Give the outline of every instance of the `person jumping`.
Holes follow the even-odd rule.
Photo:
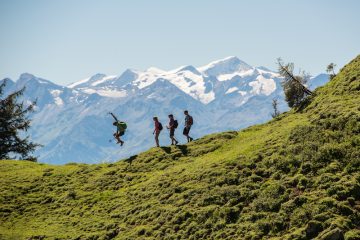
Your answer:
[[[161,131],[163,128],[162,124],[159,121],[157,117],[153,117],[154,125],[154,129],[153,133],[155,136],[155,140],[157,148],[158,147],[160,147],[159,142],[159,135]]]
[[[185,126],[183,132],[183,136],[184,134],[187,138],[188,143],[189,142],[193,141],[193,138],[189,136],[189,134],[191,127],[193,124],[193,120],[192,116],[190,116],[187,110],[184,111],[185,117]]]
[[[169,120],[169,124],[166,128],[170,130],[170,138],[172,143],[170,144],[173,145],[177,145],[178,143],[178,142],[175,138],[174,133],[175,135],[175,130],[178,126],[178,124],[177,119],[176,121],[171,113],[169,116],[168,114]]]
[[[125,133],[126,127],[127,129],[127,124],[124,122],[118,120],[114,114],[110,112],[109,114],[113,117],[115,121],[114,120],[113,125],[117,127],[117,129],[115,133],[113,134],[114,138],[118,141],[116,142],[122,146],[123,146],[124,143],[125,142],[120,139],[120,136],[123,136]]]

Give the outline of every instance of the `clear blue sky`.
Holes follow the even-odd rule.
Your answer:
[[[0,78],[9,77],[16,80],[21,73],[28,72],[64,85],[82,79],[99,72],[111,75],[118,75],[127,68],[144,69],[154,66],[167,70],[189,64],[199,66],[227,56],[234,55],[254,66],[262,65],[274,69],[276,58],[281,57],[286,61],[292,61],[299,67],[313,74],[322,73],[328,63],[335,62],[338,66],[342,66],[360,53],[360,1],[356,0],[238,0],[184,0],[178,1],[162,0],[133,0],[129,1],[113,0],[0,0]]]

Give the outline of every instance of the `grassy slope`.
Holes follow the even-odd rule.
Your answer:
[[[0,239],[26,239],[32,237],[51,239],[57,238],[64,239],[188,239],[212,238],[231,239],[337,239],[343,235],[347,239],[360,239],[360,110],[360,55],[339,73],[330,83],[316,91],[316,96],[306,108],[298,112],[289,112],[266,124],[254,126],[239,132],[230,132],[210,135],[184,146],[151,149],[130,159],[112,164],[87,165],[83,164],[70,164],[63,166],[54,166],[21,161],[0,161]]]

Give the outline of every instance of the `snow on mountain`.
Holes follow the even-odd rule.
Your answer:
[[[272,79],[279,76],[275,73],[263,68],[255,68],[242,61],[236,57],[228,57],[221,60],[215,61],[207,65],[197,68],[191,65],[183,66],[173,70],[167,71],[152,67],[144,71],[131,70],[127,70],[118,78],[114,76],[108,77],[106,75],[98,74],[92,77],[70,85],[69,87],[78,89],[86,93],[97,93],[102,96],[113,97],[126,97],[129,93],[129,88],[133,91],[150,86],[159,79],[163,79],[168,81],[193,98],[200,101],[204,104],[208,104],[216,99],[216,85],[222,85],[218,83],[224,81],[229,81],[236,77],[240,78],[253,77],[255,80],[248,85],[253,88],[253,94],[262,94],[269,95],[274,89],[275,85]],[[243,90],[240,94],[244,95]]]
[[[271,79],[268,79],[261,75],[260,75],[258,76],[257,76],[255,81],[250,82],[249,85],[250,86],[253,88],[251,92],[254,94],[258,95],[263,94],[267,96],[268,96],[273,92],[276,90],[276,85],[274,80],[270,78]]]
[[[93,76],[82,80],[68,85],[69,88],[82,88],[86,87],[91,86],[95,87],[97,85],[111,79],[115,78],[117,76],[105,76],[107,75],[100,73],[98,73]]]
[[[209,64],[198,68],[198,70],[208,76],[213,76],[217,77],[221,75],[227,74],[231,74],[235,72],[244,72],[252,69],[254,68],[234,56],[232,56],[216,61],[212,62]]]
[[[26,103],[37,99],[36,111],[31,117],[33,121],[29,132],[31,139],[45,146],[36,151],[40,161],[56,164],[60,164],[68,162],[86,162],[91,163],[103,161],[113,161],[133,155],[154,145],[152,133],[153,124],[152,117],[158,116],[163,125],[167,124],[167,115],[171,113],[179,120],[179,128],[175,135],[182,141],[181,127],[184,123],[183,110],[187,109],[194,118],[195,125],[191,132],[195,138],[218,131],[235,130],[266,121],[271,118],[272,107],[271,103],[273,98],[278,98],[280,111],[287,111],[287,107],[281,86],[281,77],[275,72],[263,67],[253,67],[235,57],[228,57],[200,67],[188,65],[167,71],[152,67],[144,71],[128,69],[118,76],[108,76],[104,74],[98,74],[72,84],[66,87],[57,85],[49,81],[27,73],[21,75],[16,82],[9,80],[5,90],[5,95],[13,91],[26,87],[23,98]],[[124,137],[125,145],[121,148],[112,141],[112,134],[114,130],[109,112],[113,112],[122,120],[128,123],[128,130]],[[328,76],[324,74],[311,78],[309,84],[312,89],[323,84],[328,81]],[[165,128],[160,137],[161,144],[165,145],[168,141],[168,135]]]
[[[113,86],[113,82],[117,79],[117,76],[108,76],[104,74],[97,74],[93,76],[68,85],[69,88],[71,88],[79,90],[85,93],[90,94],[96,93],[102,96],[109,97],[117,98],[121,98],[127,96],[126,91],[123,90]]]

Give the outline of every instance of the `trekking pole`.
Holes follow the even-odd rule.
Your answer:
[[[118,120],[115,115],[111,112],[108,113],[116,120],[114,121],[118,121]]]

